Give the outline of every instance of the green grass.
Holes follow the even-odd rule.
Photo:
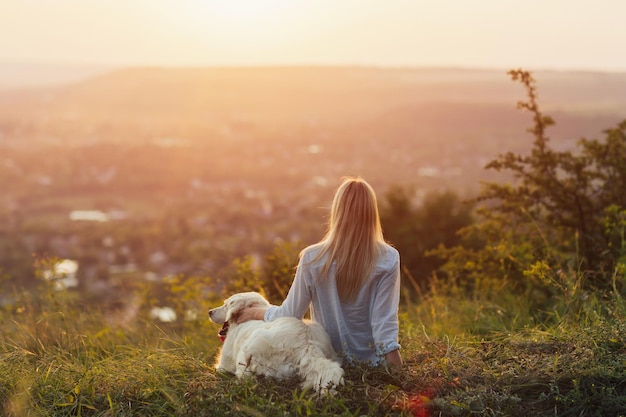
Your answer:
[[[255,377],[242,380],[213,371],[212,364],[219,347],[215,326],[203,319],[163,328],[141,317],[132,327],[113,327],[96,311],[84,311],[75,298],[55,293],[42,293],[21,298],[16,306],[0,312],[0,414],[9,417],[36,416],[277,416],[304,415],[381,416],[626,416],[626,307],[619,295],[599,301],[591,297],[564,315],[555,311],[534,316],[523,299],[513,297],[501,288],[495,288],[491,295],[461,294],[454,288],[441,286],[420,297],[404,294],[401,317],[401,340],[405,365],[400,369],[347,367],[345,383],[335,396],[320,397],[297,388],[296,381],[278,381]],[[537,317],[549,317],[541,323]]]

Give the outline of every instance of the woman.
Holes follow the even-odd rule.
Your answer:
[[[400,293],[400,269],[398,252],[384,241],[374,190],[367,182],[360,178],[345,178],[335,194],[331,209],[329,227],[325,237],[318,243],[303,249],[294,281],[282,305],[266,308],[248,308],[239,316],[238,323],[254,319],[270,321],[280,317],[289,316],[301,319],[310,307],[312,320],[321,324],[329,334],[336,351],[350,362],[366,362],[374,365],[385,363],[396,365],[402,364],[398,339],[398,309]]]

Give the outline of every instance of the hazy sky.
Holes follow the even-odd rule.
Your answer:
[[[273,64],[447,66],[543,69],[584,69],[626,71],[626,0],[0,0],[0,62],[25,63],[136,65],[269,65]]]

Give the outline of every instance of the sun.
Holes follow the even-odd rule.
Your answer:
[[[289,23],[290,15],[297,11],[298,0],[184,0],[173,3],[180,12],[184,13],[187,24],[200,25],[204,26],[208,32],[219,33],[228,33],[237,32],[243,36],[253,34],[271,33],[277,28]]]
[[[281,10],[283,10],[288,6],[289,2],[278,0],[221,0],[205,1],[199,0],[195,2],[201,8],[203,4],[209,10],[215,13],[216,17],[231,21],[236,20],[265,20],[279,17]]]
[[[160,33],[170,33],[161,45],[162,51],[169,49],[179,63],[191,59],[200,59],[206,62],[218,62],[239,65],[257,64],[296,61],[303,51],[303,45],[314,41],[318,28],[315,23],[319,17],[320,9],[314,1],[302,0],[137,0],[150,7],[153,25],[159,27]]]

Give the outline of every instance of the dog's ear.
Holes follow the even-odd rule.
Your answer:
[[[241,298],[235,298],[231,299],[227,308],[225,320],[229,322],[236,320],[240,313],[247,305],[245,299]]]
[[[227,314],[226,315],[225,321],[228,322],[232,323],[236,323],[238,317],[241,310],[235,311],[228,310]]]

